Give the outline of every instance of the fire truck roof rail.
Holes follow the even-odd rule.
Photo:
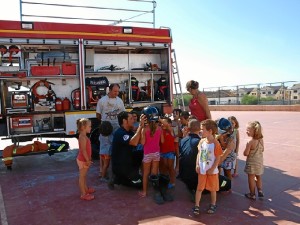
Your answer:
[[[105,25],[118,25],[122,24],[122,26],[138,26],[138,24],[143,24],[152,25],[155,29],[155,15],[156,1],[146,0],[126,0],[132,2],[137,2],[137,4],[133,3],[125,3],[131,7],[138,7],[135,5],[139,4],[142,9],[138,9],[122,8],[105,6],[103,5],[108,5],[110,1],[105,2],[101,2],[101,6],[97,6],[62,4],[51,3],[32,1],[26,1],[20,0],[20,19],[22,22],[36,20],[41,20],[44,22],[55,22],[53,21],[48,21],[52,19],[56,22],[68,20],[77,22],[80,21],[89,21],[89,23]],[[75,17],[71,15],[79,14],[80,11],[80,15],[89,15],[86,17]],[[27,12],[40,12],[40,14],[32,14]],[[153,4],[151,10],[149,10],[149,3]],[[124,18],[114,18],[111,16],[121,16]],[[138,17],[143,18],[140,20],[132,20]],[[100,15],[104,18],[98,18],[97,15]],[[118,11],[118,13],[110,13],[113,11]],[[59,15],[60,13],[64,16]],[[140,3],[144,3],[143,5]]]

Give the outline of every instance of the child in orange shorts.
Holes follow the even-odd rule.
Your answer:
[[[218,131],[216,122],[210,119],[208,119],[201,122],[201,128],[202,138],[198,146],[198,153],[196,163],[196,170],[198,174],[198,182],[195,199],[195,206],[193,209],[194,214],[198,215],[200,210],[199,207],[203,189],[210,191],[211,197],[211,203],[207,211],[207,213],[211,214],[215,213],[216,209],[216,200],[217,192],[219,188],[218,166],[222,152],[221,146],[220,146],[219,142],[215,139],[215,135]]]

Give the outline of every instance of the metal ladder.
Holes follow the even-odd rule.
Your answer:
[[[182,90],[179,73],[176,57],[176,54],[174,49],[171,50],[172,69],[172,71],[174,84],[175,94],[175,99],[177,100],[178,108],[181,108],[184,112],[185,108],[184,99],[183,97]]]

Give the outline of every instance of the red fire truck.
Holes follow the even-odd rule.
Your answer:
[[[173,97],[172,58],[171,40],[170,29],[162,29],[121,26],[76,24],[38,22],[0,21],[0,79],[1,135],[16,142],[32,140],[33,137],[42,136],[73,136],[76,132],[76,119],[84,117],[95,120],[95,110],[98,99],[106,94],[108,85],[117,82],[120,86],[120,95],[127,109],[140,108],[149,105],[154,105],[165,113],[170,113]]]

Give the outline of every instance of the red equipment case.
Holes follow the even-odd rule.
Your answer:
[[[60,66],[31,66],[31,75],[34,76],[46,76],[51,75],[55,76],[56,75],[60,75]]]
[[[66,63],[62,63],[62,74],[65,75],[76,75],[76,64],[74,63],[68,63],[64,62]]]

